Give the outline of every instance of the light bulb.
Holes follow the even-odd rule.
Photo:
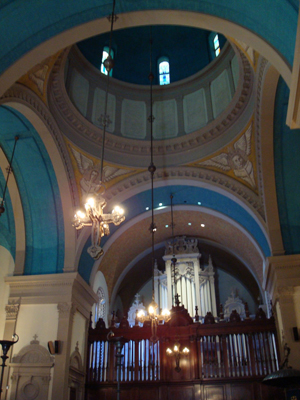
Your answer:
[[[189,353],[189,350],[186,346],[183,350],[183,353]]]
[[[177,346],[175,343],[174,348],[174,352],[178,352],[179,350],[178,344]]]
[[[162,316],[166,317],[170,315],[170,311],[168,309],[164,309],[162,312]]]
[[[168,354],[172,354],[172,350],[169,348],[167,348],[166,351]]]
[[[154,314],[154,310],[155,311],[153,306],[149,306],[149,314],[152,314],[150,315]]]
[[[76,214],[77,217],[81,219],[85,218],[85,214],[80,210],[78,210]]]
[[[142,318],[145,314],[146,313],[142,310],[140,310],[137,315],[138,318]]]
[[[95,203],[94,197],[93,199],[92,197],[87,200],[87,204],[91,207],[94,207]]]

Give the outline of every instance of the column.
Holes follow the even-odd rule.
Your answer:
[[[209,278],[210,287],[211,295],[212,308],[212,312],[215,318],[216,317],[217,317],[216,297],[215,290],[215,281],[214,276],[211,275]]]
[[[168,298],[168,309],[170,310],[172,307],[172,275],[171,266],[171,262],[170,260],[166,260],[166,268],[167,280]]]
[[[12,336],[16,333],[20,335],[21,333],[15,332],[18,314],[20,306],[20,299],[14,301],[9,301],[5,308],[6,313],[6,317],[3,340],[12,340]],[[11,361],[11,357],[13,349],[13,345],[7,354],[9,357],[6,362],[6,366],[4,370],[2,389],[3,390],[2,395],[3,399],[7,399],[7,392],[6,388],[10,383],[9,379],[10,375],[10,371],[9,362]]]
[[[202,308],[201,305],[200,290],[199,273],[200,269],[200,265],[199,258],[198,258],[194,260],[194,272],[195,286],[196,302],[196,306],[197,304],[199,311],[200,316]]]
[[[59,315],[58,325],[57,340],[61,341],[61,349],[60,354],[55,355],[55,365],[53,379],[52,400],[64,400],[68,398],[68,387],[69,369],[70,347],[71,347],[72,331],[73,318],[76,311],[76,308],[73,303],[69,302],[64,302],[62,303],[58,303],[57,307]]]

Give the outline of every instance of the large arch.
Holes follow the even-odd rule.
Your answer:
[[[30,123],[34,128],[40,137],[50,158],[57,182],[59,188],[59,192],[61,200],[63,222],[64,226],[64,240],[65,246],[64,271],[73,271],[75,264],[74,260],[75,254],[76,233],[72,225],[72,221],[74,214],[74,200],[71,195],[72,191],[69,178],[67,174],[63,151],[64,151],[64,143],[62,139],[60,139],[60,133],[54,120],[45,108],[44,112],[48,114],[43,120],[42,116],[45,113],[39,113],[33,108],[31,104],[23,101],[16,101],[16,99],[8,99],[5,104],[22,114]],[[35,95],[35,102],[40,103],[40,107],[43,107],[41,102]],[[53,127],[51,132],[49,126]],[[55,132],[56,137],[53,136]]]
[[[26,245],[26,255],[24,269],[24,274],[40,274],[62,272],[64,257],[64,228],[60,217],[62,213],[62,206],[56,178],[49,156],[39,135],[27,119],[20,113],[7,106],[0,106],[1,132],[1,146],[7,157],[11,157],[15,134],[20,136],[16,147],[13,166],[14,174],[20,195],[25,223]]]
[[[226,36],[237,37],[265,56],[277,69],[289,86],[291,77],[291,68],[294,50],[298,8],[286,0],[277,1],[277,7],[269,7],[265,10],[269,15],[269,20],[275,21],[280,20],[286,24],[281,30],[269,28],[264,19],[262,8],[267,6],[256,0],[259,4],[249,7],[248,3],[235,1],[231,8],[227,2],[220,1],[210,2],[201,2],[195,1],[189,2],[190,10],[186,10],[187,2],[180,3],[174,0],[168,5],[168,10],[164,10],[161,3],[157,0],[150,3],[139,3],[140,9],[136,10],[136,3],[131,2],[118,4],[116,12],[120,14],[115,29],[141,25],[156,24],[163,24],[184,25],[219,31]],[[47,57],[68,46],[91,36],[108,31],[109,25],[105,17],[111,12],[111,5],[103,4],[95,6],[83,1],[78,1],[71,8],[63,3],[59,3],[60,12],[58,14],[56,1],[43,4],[43,10],[37,3],[35,12],[23,2],[13,0],[1,10],[3,20],[8,22],[1,24],[0,34],[8,39],[0,48],[0,61],[2,76],[0,83],[0,95],[4,93],[20,76]],[[22,29],[24,19],[28,21],[26,30]],[[17,5],[18,13],[13,12]],[[281,14],[285,15],[284,21]]]
[[[217,190],[212,186],[203,187],[203,184],[183,179],[180,181],[156,182],[154,193],[155,203],[155,222],[161,229],[170,222],[170,193],[174,194],[175,205],[176,209],[183,211],[182,216],[178,215],[177,225],[182,235],[198,236],[202,234],[206,237],[207,232],[201,231],[200,224],[201,217],[210,230],[208,238],[222,243],[222,235],[229,237],[226,229],[232,230],[231,235],[236,238],[240,235],[236,232],[243,236],[243,245],[240,244],[239,249],[244,249],[244,254],[241,254],[237,246],[229,241],[225,243],[232,252],[237,254],[254,274],[262,281],[265,258],[271,254],[267,232],[257,216],[247,207],[224,191]],[[98,269],[104,273],[108,283],[110,294],[119,274],[131,263],[137,262],[143,251],[149,247],[150,243],[147,244],[147,238],[151,211],[145,211],[145,205],[150,205],[150,195],[149,184],[134,190],[130,197],[125,200],[119,197],[127,211],[126,221],[117,229],[112,227],[110,237],[104,237],[102,243],[105,253],[103,257],[95,263],[85,251],[90,244],[89,239],[82,251],[79,267],[79,272],[88,282],[90,275],[94,276]],[[110,266],[112,254],[119,249],[119,271],[114,263],[114,272]],[[248,252],[250,247],[260,261],[255,265],[254,260],[250,261]],[[128,243],[129,238],[137,237],[144,240],[143,244],[136,245],[133,239]],[[91,232],[88,228],[82,234],[86,240]],[[187,226],[186,215],[190,215],[192,226]],[[160,241],[166,240],[170,233],[165,231]],[[128,259],[123,257],[124,252],[131,255]],[[201,206],[197,204],[201,199]],[[157,203],[163,203],[162,207]]]

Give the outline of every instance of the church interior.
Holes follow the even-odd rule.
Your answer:
[[[0,351],[2,355],[0,398],[9,400],[182,399],[207,400],[300,400],[300,170],[299,166],[300,134],[300,45],[299,2],[295,0],[212,1],[181,0],[153,1],[111,0],[35,1],[5,0],[0,3],[0,279]]]

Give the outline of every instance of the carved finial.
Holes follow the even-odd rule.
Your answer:
[[[249,319],[250,318],[250,314],[248,304],[249,303],[245,302],[245,309],[246,319]]]
[[[79,341],[76,342],[75,351],[79,351]]]
[[[135,298],[135,304],[139,304],[139,297],[140,297],[139,293],[136,293]]]
[[[33,337],[33,340],[29,343],[32,344],[39,344],[39,341],[37,340],[38,336],[36,333]]]
[[[180,303],[179,299],[180,295],[176,294],[175,297],[175,303],[178,308],[180,304]]]
[[[213,271],[213,265],[211,255],[209,255],[208,265],[208,269],[210,272]]]
[[[223,306],[224,305],[220,304],[220,320],[223,320],[224,318]]]
[[[199,306],[195,306],[195,321],[198,322],[199,322],[198,307]]]
[[[111,327],[115,327],[115,311],[113,311],[112,314]]]

